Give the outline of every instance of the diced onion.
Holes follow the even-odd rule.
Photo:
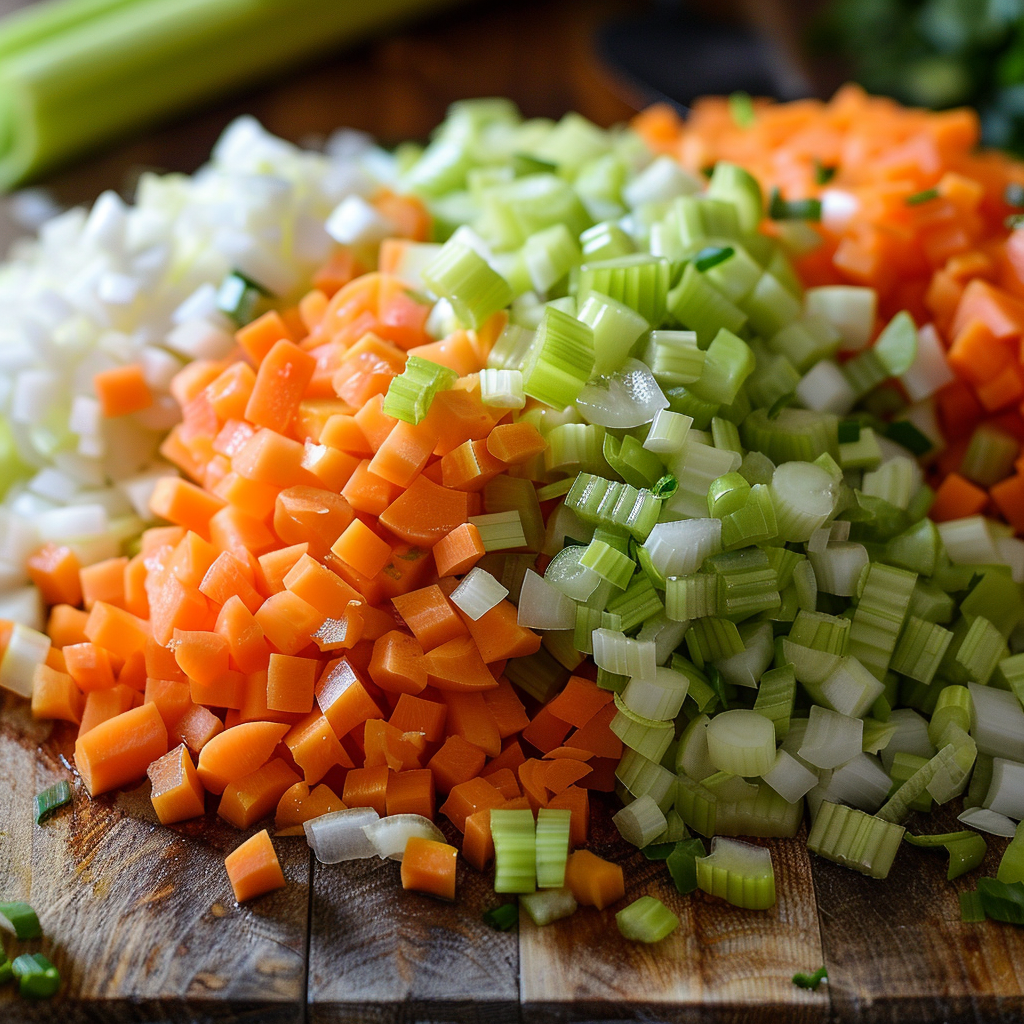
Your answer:
[[[428,818],[414,814],[393,814],[361,826],[362,832],[380,858],[402,861],[407,841],[413,837],[428,839],[444,843],[446,839],[440,829]]]
[[[303,827],[310,846],[321,863],[331,864],[358,859],[363,859],[377,855],[377,849],[363,831],[363,827],[379,820],[379,815],[373,808],[349,808],[324,815],[305,822]]]

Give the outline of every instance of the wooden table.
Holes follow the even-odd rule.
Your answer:
[[[458,903],[446,905],[400,889],[397,864],[366,861],[326,868],[314,862],[301,838],[277,842],[289,887],[242,907],[235,905],[221,861],[242,837],[215,818],[166,830],[154,821],[146,788],[91,801],[76,782],[73,807],[40,828],[31,823],[32,796],[59,778],[69,778],[70,734],[31,720],[24,704],[9,696],[0,710],[0,899],[29,898],[39,912],[46,938],[23,948],[44,950],[59,967],[66,984],[58,1000],[34,1005],[0,989],[0,1022],[238,1021],[332,1024],[489,1024],[616,1020],[786,1024],[840,1022],[1020,1021],[1024,1015],[1024,933],[1001,924],[960,925],[956,892],[968,883],[947,884],[941,857],[905,848],[889,881],[875,882],[808,856],[803,839],[770,842],[777,873],[779,903],[767,913],[746,913],[700,894],[680,898],[661,864],[649,862],[618,840],[603,808],[594,817],[592,848],[624,862],[630,899],[648,892],[664,900],[682,919],[679,930],[654,949],[624,942],[617,933],[612,910],[583,909],[570,919],[540,930],[527,921],[506,935],[488,930],[480,914],[498,903],[486,878],[460,865]],[[141,166],[190,171],[202,162],[222,127],[239,112],[254,112],[273,131],[297,141],[345,124],[373,131],[386,141],[425,136],[456,97],[493,94],[513,97],[529,115],[555,115],[576,108],[602,125],[628,118],[637,99],[599,67],[590,41],[595,24],[636,6],[627,0],[549,0],[543,3],[478,5],[370,45],[122,144],[42,182],[64,204],[89,201],[105,187],[124,188]],[[789,978],[826,963],[831,982],[814,994],[797,989]],[[995,842],[983,870],[994,873],[1001,844]],[[0,12],[24,1],[0,0]]]

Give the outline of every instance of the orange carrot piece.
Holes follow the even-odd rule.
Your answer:
[[[265,641],[263,629],[239,597],[233,596],[227,600],[221,609],[216,620],[215,631],[222,635],[228,641],[231,658],[241,672],[254,672],[268,667],[270,651]]]
[[[250,566],[228,552],[220,552],[198,585],[199,591],[216,604],[223,605],[233,596],[237,596],[250,612],[255,612],[263,602],[263,598],[254,587],[254,575]]]
[[[489,433],[486,443],[488,452],[497,460],[507,465],[514,465],[526,462],[545,451],[548,443],[535,426],[527,422],[499,424]]]
[[[579,905],[594,906],[600,911],[626,896],[622,866],[601,858],[587,850],[575,850],[567,859],[565,882]]]
[[[229,643],[221,634],[211,631],[185,631],[176,629],[172,643],[176,662],[181,670],[192,680],[204,685],[213,683],[228,671]]]
[[[183,743],[151,763],[147,771],[151,784],[151,802],[160,822],[166,825],[201,816],[205,813],[204,791],[188,750]]]
[[[188,680],[190,699],[196,704],[235,710],[244,710],[247,706],[246,702],[249,691],[249,677],[239,671],[227,670],[206,683],[194,679]],[[281,721],[276,715],[268,713],[265,702],[265,685],[263,686],[264,695],[258,715],[243,716],[242,721],[258,720]]]
[[[109,652],[104,648],[90,642],[68,645],[63,650],[67,671],[78,687],[85,693],[113,687],[116,682],[114,669],[112,665]]]
[[[218,816],[239,829],[246,829],[273,811],[285,792],[301,779],[282,758],[274,758],[250,774],[229,784],[225,789],[218,806]]]
[[[437,441],[437,434],[425,423],[414,425],[399,420],[381,442],[369,464],[369,472],[401,488],[408,487],[425,467],[432,454]]]
[[[216,795],[222,793],[228,784],[243,778],[267,762],[288,729],[287,725],[270,722],[249,722],[227,728],[209,741],[199,755],[198,772],[205,788]]]
[[[480,654],[478,647],[470,636],[462,636],[434,648],[424,655],[423,663],[430,684],[439,690],[467,693],[497,688],[497,681],[489,671]]]
[[[517,624],[517,608],[507,600],[503,600],[474,621],[460,611],[460,615],[477,645],[484,661],[489,664],[510,658],[526,656],[538,652],[541,642],[540,635]]]
[[[440,809],[440,813],[448,817],[459,830],[464,832],[466,819],[469,815],[485,808],[501,807],[505,802],[504,796],[484,778],[475,777],[452,788],[445,803]]]
[[[462,850],[463,857],[477,870],[481,872],[485,871],[487,865],[494,857],[494,848],[490,828],[490,808],[485,808],[466,816]]]
[[[520,699],[511,684],[504,676],[499,676],[496,689],[484,691],[483,698],[497,727],[499,736],[502,740],[519,733],[529,725],[530,720]]]
[[[145,622],[149,617],[149,603],[146,588],[149,573],[145,558],[140,553],[129,560],[124,570],[124,610],[130,613],[140,620]]]
[[[600,689],[594,682],[579,676],[571,676],[562,691],[546,705],[548,712],[561,720],[579,728],[584,726],[604,707],[612,702],[613,696],[610,691]]]
[[[546,706],[539,710],[530,723],[522,732],[522,738],[543,753],[547,752],[561,745],[570,731],[571,726],[553,714]]]
[[[395,630],[391,630],[375,640],[369,668],[369,674],[374,683],[385,691],[403,694],[418,694],[427,686],[427,673],[423,666],[423,649],[415,638]]]
[[[190,750],[198,754],[209,741],[223,730],[224,726],[220,719],[206,708],[197,704],[193,704],[180,719],[175,727],[171,731],[183,741]]]
[[[459,735],[450,735],[441,747],[428,762],[428,768],[433,774],[437,790],[443,793],[448,793],[455,787],[479,775],[487,758],[482,750]]]
[[[427,893],[446,900],[454,900],[456,889],[456,864],[458,851],[454,846],[413,835],[407,842],[401,866],[401,876],[403,888]]]
[[[214,545],[218,550],[232,553],[241,560],[246,560],[250,554],[257,556],[273,549],[276,543],[275,535],[262,520],[235,506],[230,505],[221,509],[212,516],[209,523],[210,537]]]
[[[501,739],[496,722],[481,692],[455,692],[449,691],[441,693],[447,708],[447,729],[451,735],[457,735],[478,747],[489,757],[498,756],[501,748]]]
[[[469,514],[468,495],[464,492],[451,490],[433,483],[421,474],[380,515],[380,523],[393,533],[411,543],[431,546],[447,534],[468,520]]]
[[[234,336],[243,350],[256,365],[260,364],[279,340],[295,340],[278,311],[269,311],[238,330]]]
[[[269,660],[268,675],[267,705],[269,710],[306,714],[312,710],[314,703],[314,689],[318,665],[316,660],[272,653]]]
[[[467,331],[459,329],[440,340],[426,343],[408,350],[408,356],[416,356],[452,369],[461,377],[479,372],[483,367],[480,357]]]
[[[519,768],[526,760],[518,740],[514,740],[505,745],[501,753],[487,764],[480,774],[486,777],[505,767],[517,773]]]
[[[124,557],[114,557],[80,569],[80,580],[83,600],[86,610],[90,610],[98,600],[119,607],[124,607],[124,572],[129,560]]]
[[[373,807],[381,817],[387,814],[386,798],[391,770],[385,765],[379,766],[354,768],[346,775],[342,799],[347,807]]]
[[[1024,533],[1024,475],[1018,473],[999,482],[991,487],[990,492],[992,500],[1006,519],[1018,533]]]
[[[357,420],[350,414],[335,414],[328,418],[318,438],[318,443],[360,458],[372,456],[375,450],[368,442]]]
[[[102,723],[118,716],[131,709],[134,705],[135,691],[124,685],[118,684],[108,689],[92,691],[86,694],[78,735],[83,736]]]
[[[227,473],[211,487],[212,492],[231,506],[241,509],[258,519],[266,521],[273,513],[280,488],[271,484],[251,480],[234,471]]]
[[[305,783],[312,785],[320,781],[333,767],[351,768],[354,764],[341,744],[330,723],[317,708],[292,727],[283,739],[296,765],[303,771]]]
[[[477,527],[470,523],[464,523],[439,540],[433,547],[432,552],[437,570],[438,576],[459,576],[469,572],[486,552]]]
[[[275,815],[275,826],[278,830],[299,826],[302,834],[301,826],[305,821],[336,811],[346,809],[345,805],[329,786],[321,784],[311,791],[309,785],[303,782],[298,782],[288,789],[281,797]]]
[[[26,567],[29,577],[39,589],[44,601],[49,605],[66,604],[75,606],[81,603],[82,597],[78,558],[70,547],[58,545],[48,542],[26,560]]]
[[[34,672],[31,704],[32,716],[38,719],[58,719],[80,724],[85,702],[85,698],[68,673],[43,664],[37,666]]]
[[[264,829],[240,845],[225,858],[225,867],[237,902],[241,903],[285,886],[286,882],[267,830]]]
[[[361,461],[359,457],[322,444],[316,444],[306,441],[302,466],[316,477],[319,483],[330,492],[340,492],[351,478]]]
[[[371,577],[377,575],[389,561],[391,554],[391,546],[377,535],[359,519],[353,519],[333,544],[330,550],[333,555],[360,573]]]
[[[83,630],[90,641],[116,655],[126,660],[136,650],[144,650],[151,637],[150,623],[125,610],[97,601],[85,621]]]
[[[341,494],[354,510],[378,516],[397,500],[402,492],[401,488],[379,477],[370,470],[370,460],[365,459],[360,462],[343,488]]]
[[[938,488],[928,516],[936,522],[944,522],[976,514],[982,511],[988,503],[988,496],[985,491],[956,473],[949,473]]]
[[[350,250],[346,248],[339,248],[332,255],[315,273],[312,280],[314,287],[330,298],[351,281],[365,273],[365,269],[355,258]]]
[[[539,777],[553,798],[591,773],[591,767],[583,761],[566,758],[557,758],[541,761],[541,767],[537,769]]]
[[[347,659],[343,658],[325,670],[316,688],[316,696],[319,707],[338,737],[342,738],[368,719],[384,717],[379,707],[370,695],[358,673]]]
[[[436,584],[392,598],[392,603],[425,652],[467,634],[466,626],[457,614],[455,608]]]
[[[401,772],[422,767],[421,759],[426,747],[426,741],[422,732],[416,731],[404,733],[382,719],[370,719],[365,723],[363,733],[364,759],[364,767],[372,767],[385,764],[395,772]]]
[[[94,796],[125,785],[144,776],[149,765],[168,751],[167,730],[156,706],[144,704],[99,724],[87,734],[78,738],[75,745],[75,764],[90,795]]]
[[[159,480],[150,499],[150,508],[154,514],[195,532],[206,540],[210,540],[210,520],[225,504],[222,500],[189,482],[177,477],[164,477]]]
[[[174,735],[183,716],[194,706],[188,684],[176,680],[147,677],[144,693],[144,703],[152,703],[161,715],[169,734]]]
[[[263,428],[258,430],[243,443],[232,459],[233,470],[250,480],[282,488],[303,484],[314,485],[316,480],[302,465],[305,449],[303,444],[269,429]]]
[[[266,552],[257,559],[259,570],[256,577],[257,588],[268,596],[282,592],[286,587],[285,580],[290,572],[308,553],[308,543],[299,543]]]
[[[418,730],[422,732],[427,742],[431,744],[438,743],[443,739],[447,710],[444,704],[428,700],[402,692],[388,720],[393,725],[403,732]]]
[[[519,767],[518,774],[524,795],[528,798],[531,807],[535,812],[539,807],[546,806],[549,799],[549,795],[543,781],[543,762],[532,758],[527,760]]]
[[[515,774],[511,769],[503,768],[487,775],[488,782],[500,791],[506,800],[519,798],[522,794]]]
[[[286,544],[309,543],[309,554],[318,559],[323,559],[340,535],[354,520],[353,508],[344,496],[315,487],[297,486],[283,490],[278,497],[274,515],[274,529],[281,541]]]
[[[429,769],[413,769],[392,774],[388,780],[386,795],[386,810],[388,815],[399,814],[417,814],[433,820],[435,812],[435,787],[433,775]]]
[[[84,642],[88,639],[85,632],[85,626],[91,614],[66,604],[60,604],[51,607],[46,630],[56,648],[61,649],[70,644]]]
[[[239,420],[245,419],[245,410],[252,393],[257,378],[255,372],[247,363],[240,361],[231,364],[205,388],[206,397],[220,421]]]
[[[118,417],[141,411],[150,407],[153,403],[153,395],[146,381],[141,364],[135,363],[98,372],[93,376],[93,386],[103,416],[109,418]]]
[[[187,586],[198,588],[206,573],[217,557],[219,552],[215,546],[189,530],[176,547],[166,563],[166,570],[171,573]]]
[[[323,623],[325,616],[306,602],[289,591],[285,590],[269,597],[253,617],[263,630],[265,636],[281,653],[295,655],[311,642],[312,635]]]

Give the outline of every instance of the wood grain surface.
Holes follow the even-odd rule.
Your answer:
[[[17,943],[17,953],[42,951],[58,966],[64,983],[58,1000],[36,1003],[18,998],[12,985],[0,988],[0,1020],[7,1024],[60,1020],[64,1022],[195,1021],[231,1020],[291,1024],[304,1018],[310,855],[304,843],[282,844],[279,851],[288,887],[243,908],[235,904],[222,859],[244,837],[215,817],[169,829],[159,825],[150,805],[148,783],[128,793],[91,800],[68,766],[73,747],[67,728],[32,722],[25,703],[9,695],[0,716],[0,900],[28,899],[38,913],[45,938],[39,943]],[[33,795],[62,778],[73,782],[73,804],[40,827],[33,824]],[[14,955],[14,940],[7,940],[7,949]]]

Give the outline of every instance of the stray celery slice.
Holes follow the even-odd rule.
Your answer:
[[[703,841],[695,837],[676,843],[672,851],[666,859],[666,864],[677,890],[684,895],[691,893],[698,887],[696,859],[706,857],[706,851]]]
[[[952,880],[972,870],[980,865],[987,851],[987,845],[984,839],[979,833],[967,830],[957,832],[928,836],[915,836],[907,832],[903,838],[912,845],[927,848],[945,847],[950,859],[946,880]]]
[[[665,938],[679,926],[679,919],[658,900],[650,896],[643,896],[616,914],[616,922],[620,932],[627,939],[649,943],[657,942]]]

